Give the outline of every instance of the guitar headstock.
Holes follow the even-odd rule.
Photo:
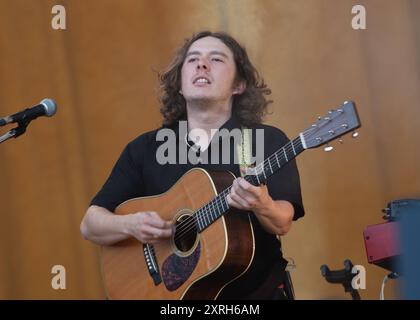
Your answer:
[[[318,118],[320,119],[309,128],[300,134],[303,146],[305,149],[318,147],[343,135],[360,127],[361,125],[354,102],[350,101],[345,101],[341,106],[328,112],[326,116]]]

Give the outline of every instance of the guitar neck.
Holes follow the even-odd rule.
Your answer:
[[[304,140],[299,136],[289,142],[266,159],[261,163],[252,169],[252,174],[244,176],[244,179],[253,185],[258,186],[266,182],[268,178],[282,168],[304,150],[306,149],[302,142]],[[199,209],[194,214],[194,216],[198,232],[201,232],[228,211],[230,207],[227,202],[226,196],[230,193],[231,187],[228,187],[218,194],[215,198]]]

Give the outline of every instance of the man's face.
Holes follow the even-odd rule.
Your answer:
[[[238,93],[234,86],[234,81],[236,73],[236,68],[232,51],[220,40],[210,36],[196,40],[190,47],[182,67],[181,76],[181,90],[183,95],[187,102],[192,101],[209,101],[228,102],[234,93]]]

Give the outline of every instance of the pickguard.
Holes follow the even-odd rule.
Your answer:
[[[162,276],[165,287],[170,291],[173,291],[177,289],[190,277],[194,270],[199,260],[201,249],[199,242],[196,248],[189,256],[183,257],[179,256],[175,254],[170,255],[164,262],[162,266]]]

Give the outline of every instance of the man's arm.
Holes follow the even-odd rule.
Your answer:
[[[270,233],[280,235],[285,235],[290,230],[294,214],[294,210],[293,206],[290,202],[282,200],[273,200],[268,192],[267,186],[263,185],[258,187],[252,185],[242,178],[234,179],[231,192],[227,197],[228,203],[232,206],[242,210],[252,210],[265,230]]]
[[[133,236],[143,243],[155,243],[172,235],[172,222],[163,220],[156,212],[141,212],[124,215],[116,215],[105,208],[97,206],[90,206],[87,211],[81,223],[80,227],[81,233],[85,239],[89,240],[99,245],[111,245]]]
[[[274,234],[282,236],[288,233],[292,225],[293,218],[294,214],[294,210],[293,206],[290,202],[282,200],[272,200],[271,198],[271,202],[267,204],[267,206],[253,210],[264,229],[268,232]]]

